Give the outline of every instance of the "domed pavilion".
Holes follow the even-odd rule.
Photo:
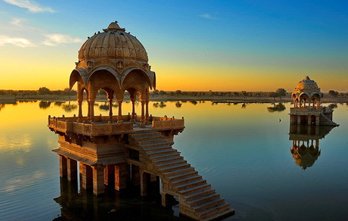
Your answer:
[[[307,77],[298,83],[296,87],[292,93],[292,97],[294,105],[294,107],[304,107],[308,106],[309,107],[311,106],[315,108],[319,108],[320,106],[320,100],[323,95],[320,90],[316,82],[312,80],[307,76]]]
[[[105,187],[112,188],[118,191],[125,189],[129,186],[137,187],[141,196],[146,196],[149,191],[149,186],[156,186],[163,206],[171,202],[170,197],[178,199],[180,213],[197,220],[210,220],[233,214],[234,210],[229,205],[198,173],[173,147],[175,135],[184,130],[184,119],[179,119],[164,117],[149,116],[149,91],[156,88],[156,75],[150,67],[146,50],[137,38],[120,27],[116,22],[112,22],[107,28],[87,39],[78,52],[78,60],[69,80],[70,88],[77,84],[78,116],[68,117],[48,117],[48,127],[58,135],[59,148],[52,150],[58,154],[61,180],[67,179],[70,184],[74,186],[80,183],[80,189],[86,190],[91,189],[95,195],[104,194]],[[95,116],[94,109],[97,94],[99,90],[105,90],[109,104],[109,116]],[[132,114],[122,115],[122,105],[128,91],[132,106]],[[87,95],[88,109],[87,117],[82,115],[82,104],[85,94]],[[134,105],[136,100],[141,101],[141,115],[137,116]],[[115,117],[112,109],[114,100],[118,102],[118,113]]]
[[[311,79],[307,76],[307,77],[298,83],[291,95],[293,102],[294,106],[290,110],[290,120],[291,124],[304,125],[313,125],[320,126],[318,125],[334,126],[338,125],[332,121],[332,116],[333,110],[330,108],[321,106],[321,99],[323,96],[323,94],[315,81]]]
[[[112,22],[103,32],[99,32],[88,38],[86,42],[81,47],[78,53],[78,58],[75,69],[71,72],[69,84],[71,89],[77,82],[77,99],[79,108],[78,117],[82,118],[82,111],[83,93],[87,93],[88,111],[88,116],[91,121],[94,117],[94,105],[98,91],[102,89],[106,92],[109,103],[109,117],[112,118],[113,114],[112,105],[114,97],[118,104],[118,120],[122,121],[122,103],[124,99],[125,92],[128,91],[132,105],[132,120],[136,116],[134,101],[138,98],[141,103],[141,119],[147,121],[149,116],[148,104],[149,102],[149,89],[156,89],[156,76],[155,72],[151,71],[151,67],[148,63],[148,57],[145,49],[139,40],[117,24],[117,22]]]

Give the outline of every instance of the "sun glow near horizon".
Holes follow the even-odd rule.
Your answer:
[[[33,5],[20,6],[7,1],[0,1],[0,36],[1,76],[0,89],[35,90],[43,86],[53,90],[61,90],[68,87],[69,75],[76,65],[78,50],[85,40],[95,32],[102,31],[112,20],[118,20],[120,25],[137,37],[146,49],[152,70],[156,72],[158,89],[170,91],[178,90],[189,91],[273,91],[280,87],[290,90],[307,75],[316,80],[324,92],[332,89],[344,92],[348,91],[348,65],[346,53],[348,49],[346,28],[348,24],[348,20],[343,19],[348,13],[348,3],[317,4],[314,0],[304,4],[300,2],[289,2],[279,5],[278,1],[247,3],[243,1],[225,2],[205,2],[198,6],[194,1],[160,4],[156,1],[145,3],[140,1],[134,2],[83,2],[78,0],[71,3],[38,1]],[[111,12],[113,8],[118,8],[117,19]],[[186,4],[186,11],[182,10],[181,4]],[[133,8],[134,3],[141,7]]]

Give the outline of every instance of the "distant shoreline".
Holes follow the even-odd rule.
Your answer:
[[[209,101],[217,103],[272,103],[291,102],[290,96],[279,97],[259,96],[238,96],[234,95],[230,96],[226,95],[202,95],[196,96],[181,94],[151,94],[150,101],[160,102],[171,101]],[[32,95],[0,95],[0,103],[15,103],[18,101],[33,101],[37,100],[50,101],[76,101],[76,95],[54,95],[56,94],[38,95],[40,94],[35,95],[31,94]],[[324,96],[321,101],[324,103],[348,103],[348,96],[336,97],[328,96]],[[99,101],[106,101],[105,96],[99,95],[96,100]],[[129,97],[126,95],[124,100],[129,100]]]

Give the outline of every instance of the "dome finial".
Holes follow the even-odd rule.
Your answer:
[[[307,74],[306,79],[306,80],[310,80],[309,76]]]
[[[111,31],[125,31],[125,29],[120,27],[121,26],[119,26],[117,21],[113,21],[115,22],[111,22],[107,28],[108,29],[102,29],[106,32]]]

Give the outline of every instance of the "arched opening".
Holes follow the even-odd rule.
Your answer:
[[[136,119],[135,103],[136,99],[137,98],[138,98],[141,104],[141,119],[144,123],[148,122],[149,116],[149,111],[148,107],[149,99],[149,89],[151,85],[151,82],[149,78],[146,74],[146,73],[141,70],[137,69],[133,69],[131,70],[126,72],[123,78],[122,79],[121,85],[123,89],[128,91],[130,94],[131,99],[132,103],[132,119]]]
[[[312,104],[314,109],[315,108],[319,108],[320,106],[320,96],[321,98],[320,94],[316,93],[312,95],[311,98]]]
[[[108,101],[109,111],[109,117],[111,121],[112,119],[113,113],[112,106],[114,95],[116,95],[116,97],[122,97],[123,99],[123,93],[119,87],[119,83],[118,80],[113,73],[112,74],[109,70],[103,69],[98,69],[92,73],[88,80],[89,97],[88,99],[89,115],[90,119],[94,119],[94,105],[98,91],[102,90],[106,92],[106,101]],[[122,99],[121,98],[120,102],[118,98],[118,102],[121,103]]]
[[[309,102],[309,97],[306,93],[302,93],[300,96],[300,107],[306,107],[307,106],[307,102]]]

